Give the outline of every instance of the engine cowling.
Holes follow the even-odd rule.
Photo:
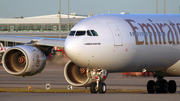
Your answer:
[[[82,68],[75,64],[71,61],[71,60],[67,62],[64,69],[64,76],[66,80],[70,85],[75,86],[83,87],[87,87],[93,82],[95,82],[95,79],[92,79],[87,75],[91,74],[84,68]]]
[[[44,68],[46,63],[46,57],[43,52],[39,49],[35,47],[22,45],[18,45],[20,46],[15,46],[8,49],[3,55],[3,56],[2,60],[4,69],[10,74],[12,75],[19,76],[31,76],[41,72]]]

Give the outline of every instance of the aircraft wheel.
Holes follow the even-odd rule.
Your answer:
[[[98,90],[99,90],[99,93],[104,94],[106,91],[106,84],[104,82],[100,82]]]
[[[162,83],[161,87],[162,85],[162,93],[167,93],[168,91],[168,85],[167,81],[163,79]]]
[[[156,93],[167,93],[168,91],[168,84],[166,80],[164,79],[161,81],[156,81],[156,87],[159,87],[156,89]]]
[[[147,84],[147,89],[148,93],[155,93],[155,82],[153,80],[149,80]]]
[[[174,80],[170,80],[168,84],[169,88],[169,93],[175,93],[176,91],[176,86],[177,88],[176,83]]]
[[[90,92],[93,94],[97,93],[97,87],[96,89],[97,83],[96,82],[92,82],[90,86]]]

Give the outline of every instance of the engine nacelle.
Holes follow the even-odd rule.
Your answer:
[[[66,81],[70,84],[74,86],[86,87],[90,85],[94,80],[95,82],[95,80],[90,78],[90,77],[87,76],[88,74],[87,70],[84,68],[82,68],[75,64],[71,61],[71,60],[67,62],[64,69],[64,74]]]
[[[12,75],[19,76],[31,76],[41,72],[44,68],[46,63],[46,57],[43,52],[39,49],[35,47],[22,45],[18,45],[20,46],[15,46],[10,48],[3,54],[3,58],[2,60],[4,69],[10,74]]]
[[[83,68],[75,64],[74,64],[71,60],[67,62],[64,69],[64,76],[66,80],[70,85],[74,86],[85,87],[89,87],[92,82],[96,82],[97,77],[96,73],[97,74],[94,70],[95,69],[90,68],[86,69],[87,68]],[[102,82],[103,81],[107,78],[107,76],[108,74],[106,70],[101,70],[101,72],[98,72],[102,75],[100,77]]]

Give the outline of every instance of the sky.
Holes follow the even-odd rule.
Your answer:
[[[70,5],[69,12],[71,13],[75,12],[79,15],[88,15],[89,13],[93,13],[94,15],[110,13],[114,13],[118,14],[121,12],[128,12],[132,14],[155,14],[156,12],[156,0],[69,0],[69,7]],[[21,16],[26,17],[39,16],[46,15],[57,14],[59,10],[59,2],[60,0],[0,0],[0,18],[6,18],[19,17]],[[179,13],[180,5],[180,0],[166,0],[166,13],[171,14],[175,14]],[[61,0],[61,9],[61,13],[66,14],[68,13],[68,0]],[[163,12],[164,14],[164,0],[158,0],[158,13],[162,14]]]

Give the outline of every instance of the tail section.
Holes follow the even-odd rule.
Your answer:
[[[2,66],[2,59],[3,53],[4,53],[6,49],[4,47],[2,43],[0,43],[1,47],[0,52],[0,63]]]
[[[1,47],[0,51],[5,51],[5,49],[2,43],[0,43]]]

